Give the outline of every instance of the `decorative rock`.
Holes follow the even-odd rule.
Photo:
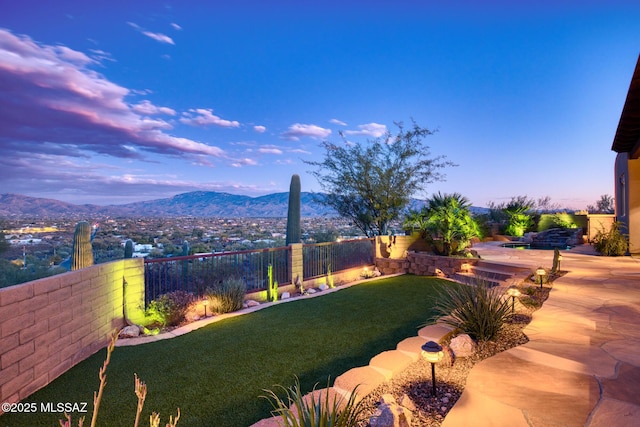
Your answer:
[[[411,427],[412,419],[411,411],[395,403],[382,403],[376,411],[369,421],[371,427]]]
[[[450,347],[456,357],[467,357],[475,353],[476,349],[476,344],[471,337],[467,334],[461,334],[451,340]]]
[[[380,404],[387,404],[387,405],[391,404],[395,404],[397,403],[395,398],[392,394],[386,393],[387,394],[383,394],[380,399]]]
[[[414,402],[412,400],[406,393],[399,399],[399,404],[403,407],[413,412],[417,409]]]
[[[311,288],[307,290],[308,295],[309,294],[313,294],[317,292],[316,289]]]
[[[246,300],[244,304],[243,305],[248,308],[253,307],[260,305],[261,304],[257,301],[253,300]]]
[[[324,284],[319,285],[318,289],[321,291],[325,291],[325,290],[329,289],[329,286],[323,283]]]
[[[138,337],[140,334],[140,328],[136,325],[130,325],[132,326],[127,326],[122,329],[119,334],[120,338],[129,338]]]
[[[291,294],[288,292],[283,292],[281,296],[280,294],[280,299],[287,299],[291,298]]]

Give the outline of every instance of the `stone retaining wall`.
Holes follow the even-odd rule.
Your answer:
[[[387,274],[408,273],[418,275],[425,275],[432,276],[437,275],[439,271],[447,277],[452,277],[455,273],[467,270],[471,266],[477,263],[479,259],[469,258],[459,258],[439,256],[423,252],[408,252],[406,259],[376,258],[376,265],[383,274]]]
[[[127,294],[126,299],[129,310],[136,309],[144,305],[144,267],[142,259],[136,258],[95,265],[91,267],[0,289],[0,402],[18,402],[49,383],[75,365],[107,345],[111,331],[124,326],[123,283],[127,282]]]

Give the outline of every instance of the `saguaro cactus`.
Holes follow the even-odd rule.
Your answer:
[[[294,174],[291,179],[288,204],[287,226],[286,235],[286,245],[293,243],[299,243],[301,239],[300,214],[301,210],[301,184],[299,175]]]
[[[125,242],[124,251],[124,257],[125,259],[132,258],[133,254],[133,241],[130,239],[129,239]]]
[[[76,270],[88,267],[94,265],[94,260],[92,251],[91,236],[92,229],[88,222],[82,221],[77,223],[74,235],[71,260],[71,270]]]

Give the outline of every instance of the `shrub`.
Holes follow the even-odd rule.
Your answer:
[[[221,314],[236,311],[242,308],[246,291],[246,286],[242,279],[236,278],[227,278],[221,283],[207,289],[205,295],[209,302],[209,306],[213,314]]]
[[[190,304],[194,298],[192,294],[187,292],[178,290],[161,295],[150,303],[145,313],[146,316],[151,317],[164,327],[169,326],[175,326],[182,322]]]
[[[285,427],[354,427],[362,420],[365,407],[361,401],[357,403],[356,386],[347,401],[343,398],[339,398],[334,394],[330,400],[330,393],[323,391],[317,391],[315,385],[310,398],[304,398],[298,378],[296,378],[295,385],[286,390],[283,386],[276,386],[286,392],[286,400],[281,399],[276,393],[270,390],[263,390],[269,394],[261,397],[268,399],[274,409],[271,414],[282,417]],[[330,385],[328,380],[327,389]]]
[[[594,249],[601,254],[605,256],[621,256],[626,254],[628,250],[628,241],[627,236],[623,234],[620,230],[623,226],[623,224],[619,222],[614,222],[609,231],[601,230],[594,236]]]
[[[455,285],[445,288],[437,298],[434,307],[438,316],[444,316],[441,321],[465,332],[477,340],[484,341],[493,339],[502,326],[511,316],[511,306],[508,299],[503,299],[501,293],[498,288],[492,288],[483,280],[476,278],[476,285]]]

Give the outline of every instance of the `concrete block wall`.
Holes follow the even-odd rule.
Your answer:
[[[408,236],[403,235],[391,236],[377,236],[375,239],[375,248],[376,252],[375,257],[377,258],[400,259],[404,259],[408,251],[430,251],[431,248],[428,242],[417,232]]]
[[[131,307],[139,307],[144,300],[144,267],[142,259],[128,259],[98,265],[10,287],[0,288],[0,402],[18,402],[49,383],[75,365],[107,345],[110,332],[124,325],[123,282],[128,284],[127,300]]]

